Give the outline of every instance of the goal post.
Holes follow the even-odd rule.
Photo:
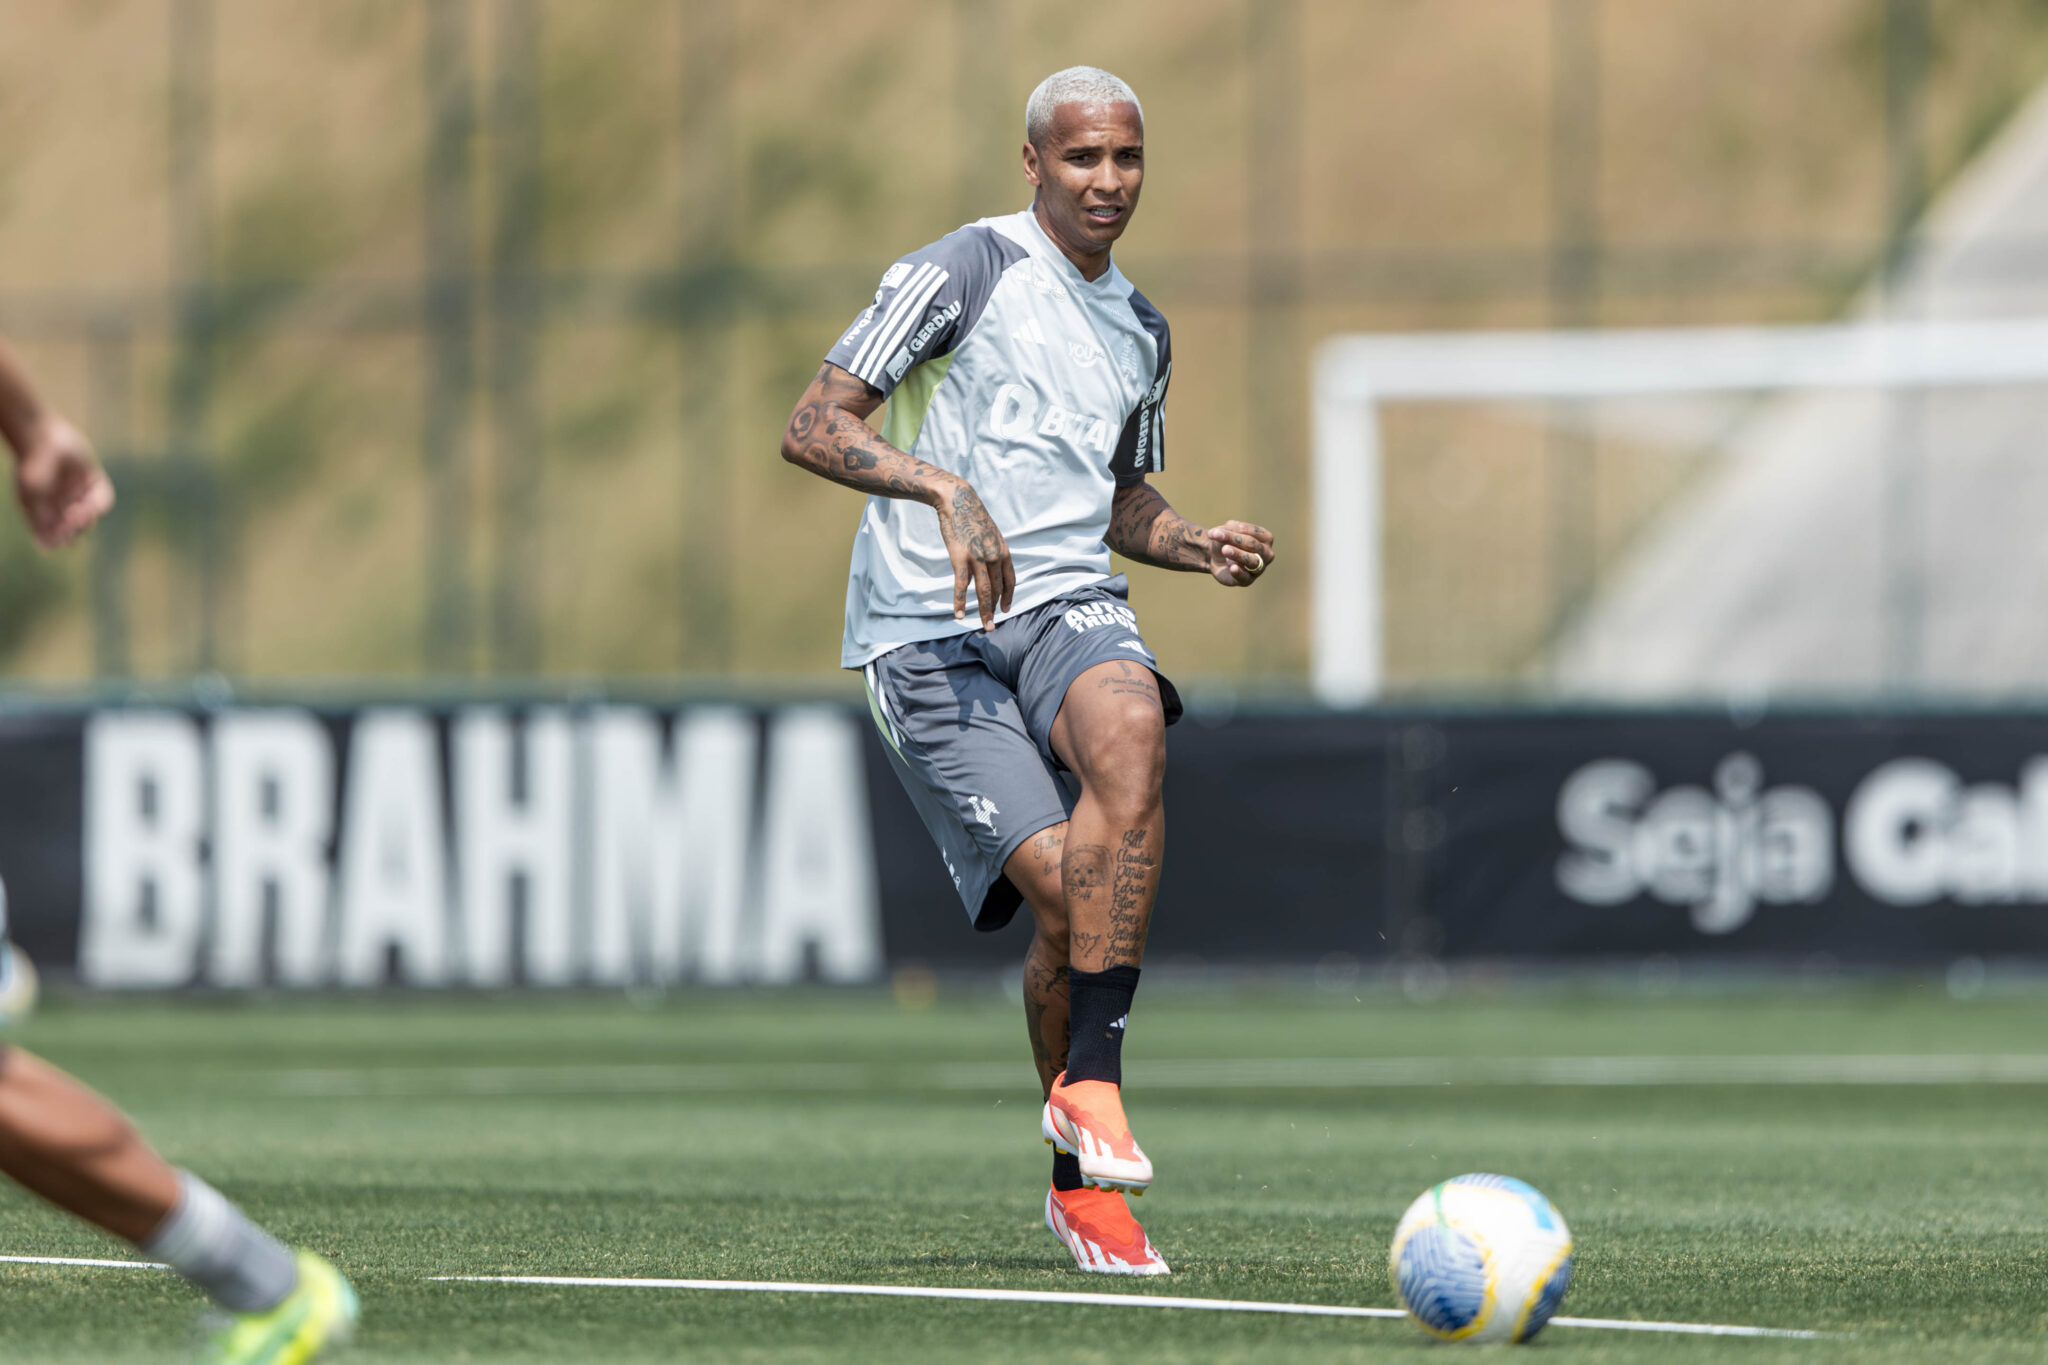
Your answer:
[[[1379,698],[1384,688],[1384,594],[1381,408],[1382,404],[1610,398],[1819,389],[1925,388],[2048,380],[2048,318],[1985,321],[1876,322],[1839,325],[1543,332],[1361,334],[1332,337],[1319,347],[1314,371],[1312,681],[1316,697],[1331,705],[1361,705]]]

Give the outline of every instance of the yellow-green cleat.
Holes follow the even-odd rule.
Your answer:
[[[358,1296],[349,1281],[326,1259],[302,1249],[295,1253],[299,1284],[283,1302],[269,1312],[235,1314],[210,1337],[200,1357],[201,1365],[302,1365],[349,1341],[359,1315]]]

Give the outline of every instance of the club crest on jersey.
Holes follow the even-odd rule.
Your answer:
[[[1078,634],[1104,627],[1113,627],[1128,631],[1137,631],[1137,620],[1134,610],[1113,601],[1092,601],[1078,604],[1064,613],[1062,620]]]
[[[1116,363],[1118,369],[1129,382],[1136,383],[1140,380],[1139,353],[1135,339],[1126,334],[1118,345]]]
[[[968,799],[973,822],[983,824],[992,832],[996,832],[997,828],[993,817],[1001,812],[991,799],[979,795],[973,795]]]

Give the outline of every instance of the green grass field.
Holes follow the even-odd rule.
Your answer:
[[[1931,987],[1662,999],[1568,994],[1448,997],[1426,1006],[1373,996],[1151,991],[1133,1020],[1127,1079],[1134,1121],[1162,1176],[1137,1209],[1177,1275],[1135,1284],[1080,1276],[1039,1221],[1046,1166],[1019,1012],[994,992],[907,1011],[882,992],[694,996],[653,1004],[550,998],[186,1006],[60,1002],[21,1038],[115,1095],[171,1155],[205,1174],[283,1234],[334,1255],[361,1287],[366,1317],[355,1361],[1227,1361],[1444,1359],[1410,1324],[1071,1306],[433,1283],[432,1275],[509,1273],[789,1280],[1131,1292],[1388,1306],[1383,1249],[1402,1207],[1436,1178],[1476,1168],[1518,1173],[1549,1192],[1575,1227],[1579,1272],[1565,1314],[1819,1328],[1848,1335],[1817,1341],[1688,1338],[1553,1328],[1532,1349],[1555,1361],[2038,1361],[2048,1320],[2048,1095],[2041,1084],[1503,1084],[1485,1068],[1497,1057],[1656,1057],[1664,1081],[1779,1054],[2048,1055],[2048,1002],[2007,998],[1955,1004]],[[0,1356],[11,1362],[177,1360],[198,1302],[176,1279],[153,1271],[0,1266]],[[13,1193],[0,1196],[0,1253],[109,1257],[123,1249]],[[1446,1057],[1457,1084],[1418,1083],[1419,1063],[1357,1073],[1357,1059]],[[1199,1062],[1288,1060],[1215,1072]]]

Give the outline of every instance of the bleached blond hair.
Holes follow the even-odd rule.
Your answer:
[[[1061,105],[1075,103],[1104,105],[1128,102],[1137,108],[1142,129],[1143,109],[1135,93],[1127,83],[1112,73],[1097,67],[1083,65],[1070,67],[1053,73],[1040,82],[1027,101],[1025,112],[1027,140],[1039,147],[1050,128],[1056,109]]]

